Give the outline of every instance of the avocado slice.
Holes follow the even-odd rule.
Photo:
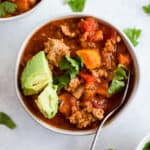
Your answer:
[[[53,85],[53,86],[49,84],[41,93],[35,101],[37,105],[37,106],[42,114],[44,115],[44,117],[49,119],[53,118],[56,114],[58,110],[58,97],[56,92],[57,90],[57,86]]]
[[[52,74],[49,68],[47,60],[45,56],[45,55],[44,51],[40,51],[28,61],[22,73],[21,78],[21,85],[24,95],[27,96],[37,94],[47,85],[49,84],[47,83],[52,83]]]

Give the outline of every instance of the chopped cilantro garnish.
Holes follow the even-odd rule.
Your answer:
[[[16,127],[16,125],[12,119],[6,114],[4,112],[0,112],[0,124],[4,125],[11,129],[17,128]]]
[[[5,2],[1,2],[0,5],[0,17],[4,17],[8,14],[10,13],[14,13],[16,11],[17,7],[18,6],[14,3],[7,1],[3,1]]]
[[[70,78],[68,74],[69,73],[65,73],[61,76],[55,77],[54,80],[54,85],[55,83],[58,87],[58,90],[60,90],[69,84]]]
[[[144,146],[142,150],[150,150],[150,142],[147,142]]]
[[[132,28],[128,28],[124,30],[124,32],[132,43],[134,45],[132,46],[137,46],[139,42],[138,43],[138,38],[139,38],[141,34],[141,30],[140,29]]]
[[[59,65],[59,69],[65,71],[65,73],[61,76],[55,77],[54,80],[54,84],[58,85],[58,90],[59,90],[66,86],[70,81],[71,80],[76,77],[76,76],[79,72],[80,68],[84,67],[83,66],[83,62],[81,58],[77,56],[78,57],[72,58],[68,56],[66,56],[62,58]]]
[[[84,8],[86,1],[87,0],[65,0],[65,4],[68,4],[74,13],[75,12],[82,12]]]
[[[143,6],[143,9],[145,13],[150,14],[150,3],[149,5]]]
[[[109,94],[112,95],[118,92],[124,87],[125,87],[125,81],[127,78],[126,70],[124,68],[120,63],[114,72],[114,76],[109,88],[108,91]]]

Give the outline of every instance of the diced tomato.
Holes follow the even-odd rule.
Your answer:
[[[80,27],[82,32],[89,32],[97,30],[98,26],[98,25],[97,21],[93,18],[91,17],[86,18],[82,23],[81,21]]]
[[[81,74],[79,74],[82,79],[85,80],[86,83],[88,84],[92,82],[95,82],[96,81],[96,77],[92,75],[82,72],[79,73]]]

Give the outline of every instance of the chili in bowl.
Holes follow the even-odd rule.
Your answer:
[[[39,5],[40,4],[44,1],[42,0],[0,0],[0,21],[7,21],[16,19],[24,16],[30,13],[36,9]]]
[[[127,103],[136,90],[139,78],[139,70],[136,57],[134,53],[133,48],[123,33],[107,22],[93,16],[75,15],[54,20],[45,24],[32,33],[27,39],[22,48],[18,57],[16,71],[16,89],[20,100],[24,107],[31,116],[41,124],[51,130],[61,133],[76,135],[82,135],[94,133],[96,128],[107,114],[120,103],[125,88],[129,69],[131,72],[131,77],[126,102]],[[124,105],[122,109],[126,106]]]

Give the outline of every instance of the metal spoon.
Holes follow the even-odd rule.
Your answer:
[[[98,140],[98,138],[103,127],[106,122],[119,108],[124,104],[127,94],[129,86],[131,73],[130,72],[129,70],[128,74],[128,78],[126,86],[124,93],[124,94],[120,103],[120,104],[116,107],[108,114],[107,115],[103,120],[98,128],[97,127],[96,133],[94,137],[91,145],[90,150],[95,150],[96,143]]]

